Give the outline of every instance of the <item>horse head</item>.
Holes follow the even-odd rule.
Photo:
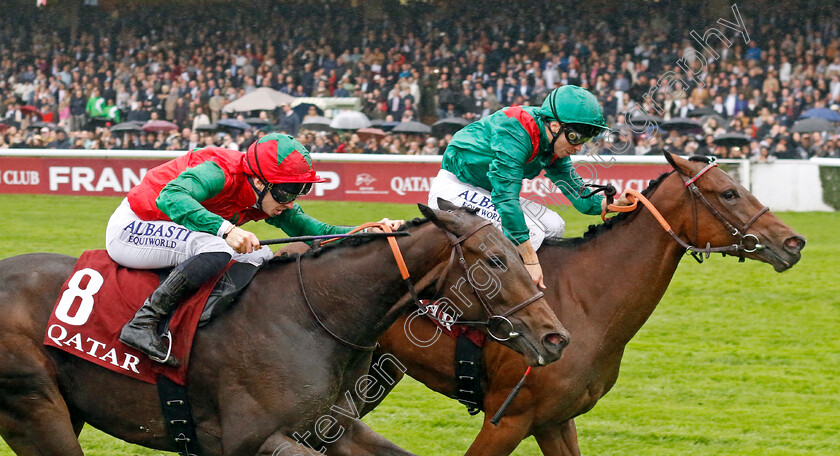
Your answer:
[[[489,336],[524,356],[530,366],[544,365],[559,359],[562,351],[569,341],[569,333],[561,324],[530,277],[512,242],[488,221],[479,217],[472,211],[440,201],[439,205],[443,210],[435,210],[423,205],[418,205],[422,213],[447,236],[451,250],[449,261],[436,280],[434,288],[441,309],[448,314],[456,316],[456,322],[478,327]]]
[[[737,181],[719,168],[713,160],[705,157],[693,157],[687,160],[668,152],[663,153],[680,179],[673,179],[673,185],[683,187],[687,204],[680,221],[673,221],[676,231],[702,252],[704,249],[757,260],[768,263],[778,272],[783,272],[798,262],[806,240],[773,214]]]

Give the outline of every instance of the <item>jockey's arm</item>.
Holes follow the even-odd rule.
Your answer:
[[[280,229],[289,236],[321,235],[342,234],[349,232],[353,227],[331,225],[320,221],[304,213],[299,204],[295,203],[293,207],[284,211],[278,215],[265,219],[267,223]]]
[[[492,186],[491,193],[491,199],[501,219],[502,231],[515,244],[532,279],[537,286],[544,290],[543,273],[539,260],[530,240],[530,234],[519,199],[524,174],[523,167],[529,153],[530,142],[527,138],[521,137],[519,130],[499,129],[493,140],[494,158],[490,164],[487,176]]]
[[[156,200],[157,208],[174,222],[184,226],[192,231],[197,231],[222,236],[226,230],[230,228],[230,223],[225,221],[224,218],[207,210],[201,202],[216,196],[225,188],[225,175],[221,168],[215,162],[207,161],[184,171],[162,189]]]

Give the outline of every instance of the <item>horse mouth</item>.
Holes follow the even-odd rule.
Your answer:
[[[519,352],[525,356],[528,365],[536,367],[549,364],[559,359],[563,350],[568,343],[568,337],[565,337],[558,333],[550,333],[543,336],[541,343],[535,343],[528,337],[518,337]]]
[[[762,250],[765,261],[769,263],[773,267],[775,271],[780,273],[792,268],[801,258],[800,254],[792,255],[787,259],[781,254],[777,252],[772,248],[768,246]]]

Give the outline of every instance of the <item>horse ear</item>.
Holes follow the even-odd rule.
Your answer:
[[[428,219],[433,221],[437,220],[437,215],[434,209],[433,209],[428,206],[421,203],[416,203],[422,215]]]
[[[437,204],[439,209],[446,211],[454,211],[458,209],[460,207],[447,200],[441,198],[437,198]]]
[[[454,214],[448,211],[434,209],[428,206],[418,203],[418,207],[423,215],[436,225],[447,230],[451,230],[454,229],[454,224],[457,219]]]
[[[684,175],[691,175],[690,168],[688,161],[682,158],[677,155],[667,151],[663,149],[663,154],[670,165],[677,171]]]

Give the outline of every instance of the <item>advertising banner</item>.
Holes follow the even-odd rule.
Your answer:
[[[118,196],[126,194],[130,188],[137,184],[148,170],[166,161],[165,159],[26,157],[0,157],[0,193],[13,194],[38,194]],[[314,190],[306,199],[341,201],[408,203],[426,202],[431,181],[440,169],[439,163],[387,162],[316,161],[316,169],[328,182],[316,185]],[[578,161],[575,165],[578,172],[585,181],[599,184],[612,183],[619,191],[626,188],[643,190],[650,181],[671,168],[665,164],[633,164]],[[547,204],[569,204],[557,188],[542,174],[535,179],[523,181],[523,196],[544,198]]]

